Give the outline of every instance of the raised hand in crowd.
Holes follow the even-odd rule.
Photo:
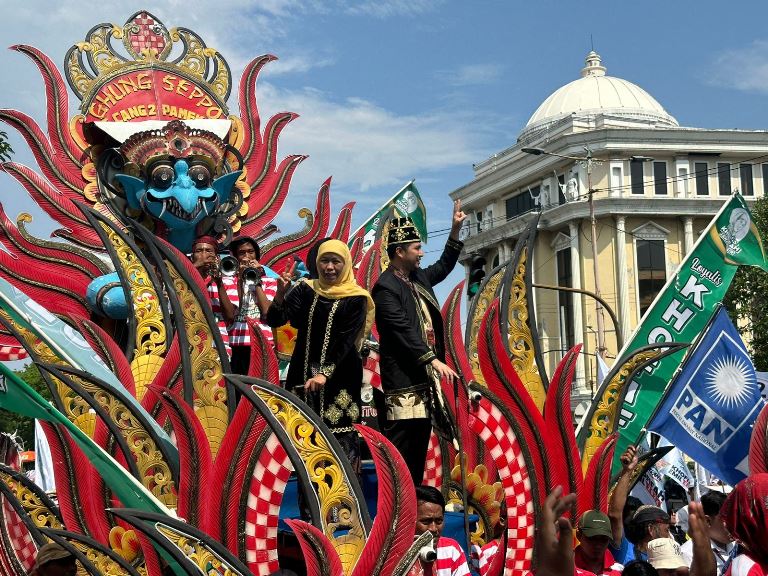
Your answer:
[[[689,518],[689,528],[688,533],[693,543],[693,557],[690,569],[690,576],[717,576],[717,564],[710,543],[710,538],[708,528],[708,521],[705,515],[701,502],[691,502],[688,504]]]
[[[547,497],[544,502],[543,508],[537,520],[534,547],[535,566],[533,572],[534,576],[573,576],[575,571],[573,543],[573,530],[570,521],[562,515],[576,503],[576,494],[570,494],[563,496],[563,488],[558,485]]]
[[[462,226],[464,221],[467,217],[467,214],[461,210],[461,201],[459,200],[454,201],[452,222],[451,231],[449,237],[455,240],[459,240],[459,232]]]
[[[611,528],[613,535],[613,543],[616,548],[620,547],[621,542],[624,534],[624,509],[631,486],[632,473],[638,464],[638,449],[634,446],[630,445],[620,457],[622,467],[619,478],[612,493],[609,503],[608,515],[611,521]]]
[[[281,302],[291,285],[295,276],[297,263],[294,259],[284,270],[277,279],[277,292],[274,301],[277,302]]]

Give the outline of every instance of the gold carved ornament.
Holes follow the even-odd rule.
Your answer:
[[[12,492],[27,514],[38,528],[42,528],[63,529],[64,527],[57,517],[41,500],[38,495],[13,478],[13,476],[4,471],[0,471],[0,479]]]
[[[167,259],[165,262],[172,281],[172,288],[177,296],[182,310],[183,325],[190,347],[190,356],[194,395],[193,408],[207,436],[212,456],[215,460],[229,422],[229,415],[227,405],[227,390],[222,384],[222,369],[221,360],[214,344],[214,336],[207,322],[201,305],[188,285],[173,265]],[[177,318],[177,326],[181,329],[182,323]]]
[[[610,435],[615,428],[618,415],[621,408],[619,400],[623,389],[627,381],[628,376],[641,364],[652,361],[664,353],[662,348],[656,348],[635,353],[623,363],[617,373],[612,377],[598,403],[589,424],[589,433],[585,442],[582,457],[582,468],[585,474],[592,457],[606,438]]]
[[[139,481],[159,500],[165,505],[171,508],[176,508],[177,504],[176,487],[168,464],[153,438],[136,418],[128,406],[116,396],[86,380],[70,375],[71,379],[89,393],[115,424],[123,437],[135,460],[139,475]]]
[[[203,574],[215,574],[223,576],[238,576],[240,573],[231,569],[231,567],[202,542],[187,535],[178,532],[172,528],[162,523],[155,523],[154,526],[160,534],[175,546],[192,562],[200,569]]]
[[[350,575],[363,550],[367,536],[360,509],[360,505],[351,489],[342,466],[328,446],[326,440],[323,436],[299,409],[285,400],[266,391],[254,387],[254,391],[266,404],[288,434],[292,444],[302,459],[320,500],[322,530],[331,541],[340,558],[345,575]],[[337,537],[334,533],[339,529],[348,529],[349,533]]]
[[[483,386],[488,386],[480,368],[478,352],[478,341],[479,329],[488,309],[496,297],[498,292],[501,281],[504,275],[505,268],[503,267],[492,274],[482,287],[481,291],[475,296],[476,300],[472,309],[471,327],[468,340],[467,352],[474,379]]]
[[[136,395],[138,401],[142,399],[148,386],[153,380],[163,363],[167,337],[158,295],[150,279],[147,271],[136,254],[117,232],[102,222],[99,222],[113,246],[127,282],[132,302],[136,328],[134,348],[134,356],[131,362],[131,369],[135,383]]]
[[[528,250],[525,246],[521,251],[519,260],[512,279],[508,312],[508,339],[511,361],[520,379],[539,409],[543,410],[546,394],[535,360],[535,350],[528,316],[526,283],[525,278],[527,255]]]
[[[491,484],[489,471],[485,465],[479,464],[466,474],[465,482],[468,504],[468,510],[470,514],[477,514],[478,520],[476,528],[470,535],[472,545],[483,546],[494,538],[494,530],[499,521],[501,507],[504,503],[504,492],[502,484],[499,480]],[[462,505],[461,483],[460,456],[466,461],[467,457],[465,453],[456,455],[451,473],[451,480],[447,500],[449,504]]]
[[[96,416],[91,410],[90,405],[78,394],[68,386],[50,374],[51,379],[55,385],[54,392],[60,401],[63,414],[91,438],[93,438]],[[57,366],[70,367],[70,365],[57,354],[42,340],[30,330],[17,323],[5,310],[0,310],[0,315],[7,324],[12,326],[23,342],[24,346],[43,363]]]

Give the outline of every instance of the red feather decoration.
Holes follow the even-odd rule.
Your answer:
[[[174,430],[179,456],[179,466],[182,471],[177,488],[178,498],[178,514],[192,525],[199,528],[208,501],[207,494],[212,487],[210,483],[212,458],[206,433],[192,407],[185,403],[180,396],[164,388],[159,393]]]
[[[254,377],[263,379],[275,384],[279,384],[279,365],[274,346],[267,340],[262,331],[255,322],[249,321],[248,326],[251,336],[251,351],[248,375]]]
[[[273,241],[262,253],[262,262],[266,262],[270,267],[276,270],[285,270],[293,261],[295,255],[306,260],[306,255],[313,245],[320,239],[326,236],[330,219],[330,201],[329,196],[331,179],[330,178],[323,183],[318,192],[314,217],[307,215],[307,221],[312,223],[303,230],[295,234]]]
[[[351,225],[352,212],[356,202],[352,201],[344,205],[340,211],[334,228],[330,236],[346,243],[348,242]]]
[[[474,379],[471,366],[464,346],[460,315],[461,311],[461,302],[465,281],[461,281],[450,293],[442,309],[442,315],[445,327],[445,333],[444,340],[446,352],[446,363],[455,371],[460,374],[468,381]]]
[[[413,543],[416,514],[416,499],[415,488],[404,460],[397,450],[382,434],[365,426],[356,426],[368,446],[376,467],[378,482],[377,515],[374,520],[372,528],[360,557],[351,576],[390,576],[401,558]]]
[[[575,436],[570,403],[570,397],[572,381],[581,346],[577,345],[570,350],[560,362],[551,379],[545,403],[544,416],[549,440],[547,449],[552,466],[552,478],[553,486],[562,485],[565,492],[581,494],[581,486],[583,481],[581,463]]]
[[[596,509],[608,513],[608,500],[611,471],[611,466],[615,449],[618,433],[613,433],[604,440],[593,456],[589,463],[581,491],[578,495],[578,516],[591,509]]]
[[[497,396],[512,416],[510,424],[515,430],[536,487],[534,493],[538,502],[542,502],[548,491],[552,489],[550,473],[547,440],[544,420],[536,405],[520,379],[506,353],[497,319],[498,313],[498,301],[494,301],[486,313],[481,323],[478,341],[478,356],[480,367],[489,390]]]
[[[286,522],[296,535],[302,550],[306,566],[306,576],[343,576],[343,568],[339,557],[332,543],[324,533],[305,521],[287,519]]]
[[[70,133],[68,116],[69,106],[68,92],[64,81],[57,67],[49,57],[36,48],[26,45],[15,45],[10,48],[28,56],[37,66],[43,78],[46,89],[47,111],[48,139],[55,153],[56,167],[65,180],[72,186],[82,190],[86,183],[83,178],[81,170],[86,157],[84,152],[75,142]]]

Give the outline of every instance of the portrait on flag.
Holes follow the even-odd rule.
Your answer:
[[[666,396],[649,428],[661,435],[706,468],[731,484],[735,484],[748,474],[747,464],[752,425],[764,404],[756,380],[754,367],[740,336],[730,320],[725,309],[721,307],[684,363],[682,368],[668,390]]]

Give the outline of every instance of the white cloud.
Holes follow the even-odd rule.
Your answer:
[[[723,52],[713,63],[711,74],[707,81],[714,85],[741,90],[768,93],[768,40],[755,40],[749,46],[734,49]]]
[[[455,87],[492,84],[501,77],[504,68],[501,64],[491,63],[465,65],[453,70],[445,70],[436,73],[436,77],[451,86]]]
[[[282,90],[269,83],[263,82],[259,84],[260,106],[269,109],[284,109],[299,113],[300,117],[281,134],[281,148],[291,153],[308,153],[311,158],[299,170],[312,174],[318,184],[330,174],[334,174],[334,180],[343,190],[365,192],[373,188],[385,186],[397,187],[415,175],[433,173],[449,167],[461,165],[467,166],[479,157],[483,133],[479,119],[472,112],[440,111],[428,111],[422,114],[398,115],[372,102],[352,97],[337,102],[329,95],[310,88],[297,91]]]
[[[385,18],[403,15],[409,16],[419,15],[433,10],[443,3],[441,0],[368,0],[364,1],[359,1],[346,6],[346,11],[351,14],[369,15],[379,18]]]

